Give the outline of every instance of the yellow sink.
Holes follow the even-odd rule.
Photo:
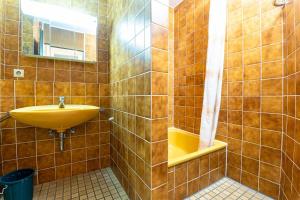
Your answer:
[[[65,105],[65,108],[59,108],[58,105],[47,105],[45,106],[40,106],[26,107],[10,111],[10,115],[17,120],[23,123],[33,126],[37,127],[50,129],[55,130],[58,132],[63,132],[68,129],[85,122],[97,116],[99,112],[99,107],[87,105]]]

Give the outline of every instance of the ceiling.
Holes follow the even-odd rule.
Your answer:
[[[172,6],[174,8],[175,7],[183,1],[184,0],[169,0],[169,4],[171,8]]]

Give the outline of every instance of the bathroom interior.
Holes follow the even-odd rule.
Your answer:
[[[143,199],[148,200],[179,199],[265,199],[300,200],[300,0],[90,0],[0,0],[0,150],[0,175],[4,176],[19,169],[34,169],[34,184],[33,199]]]

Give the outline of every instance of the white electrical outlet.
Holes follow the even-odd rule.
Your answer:
[[[24,76],[24,70],[22,69],[14,69],[13,72],[15,78],[23,78]]]
[[[274,3],[275,6],[284,6],[289,3],[289,0],[275,0]]]

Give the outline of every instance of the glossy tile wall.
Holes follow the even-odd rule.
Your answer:
[[[225,176],[226,166],[226,148],[213,152],[195,159],[168,168],[168,198],[171,200],[180,200],[190,196],[194,194],[217,181]]]
[[[108,77],[108,43],[106,14],[107,6],[105,0],[99,2],[99,7],[98,56],[98,62],[93,64],[87,63],[28,57],[22,56],[20,44],[20,2],[17,0],[4,0],[4,13],[3,32],[1,36],[3,44],[0,87],[1,88],[0,99],[0,112],[3,114],[13,109],[28,106],[52,104],[57,104],[58,96],[66,96],[66,103],[79,104],[88,104],[110,108],[110,103]],[[58,139],[48,136],[47,130],[36,128],[11,120],[1,129],[2,133],[1,136],[2,142],[1,149],[3,160],[2,172],[4,173],[20,168],[31,167],[37,170],[36,183],[42,183],[69,176],[109,166],[110,164],[110,153],[109,124],[107,120],[107,115],[103,113],[96,118],[82,125],[76,127],[76,133],[69,135],[65,140],[65,151],[60,153]],[[17,79],[13,78],[12,71],[15,68],[20,68],[25,70],[25,77]]]
[[[256,0],[228,0],[228,8],[227,33],[221,109],[217,134],[217,138],[228,143],[228,166],[227,175],[241,183],[275,198],[279,198],[281,158],[281,147],[283,124],[283,43],[283,15],[282,8],[273,6],[273,0],[260,1]],[[207,28],[209,12],[209,0],[185,0],[175,8],[175,69],[174,126],[199,134],[205,74],[206,53],[207,45]]]
[[[175,40],[174,49],[174,117],[174,126],[191,132],[199,134],[202,108],[203,93],[204,89],[205,68],[206,60],[208,26],[209,0],[185,0],[174,9],[174,42]]]
[[[282,158],[281,181],[281,199],[292,200],[300,199],[300,95],[300,23],[300,0],[294,0],[283,9],[284,17],[284,56],[285,60],[284,67],[284,106],[283,135]]]
[[[228,9],[227,37],[226,52],[226,66],[224,72],[221,112],[219,117],[218,138],[228,143],[228,162],[227,175],[241,183],[276,199],[279,197],[281,159],[281,148],[283,125],[283,40],[283,22],[282,7],[275,7],[272,0],[261,1],[245,0],[229,0]]]
[[[113,131],[111,134],[111,161],[113,170],[129,197],[134,200],[138,195],[142,199],[150,198],[151,190],[149,185],[147,186],[146,181],[151,179],[149,163],[150,158],[150,142],[145,140],[146,135],[150,135],[150,129],[151,125],[150,116],[151,112],[150,101],[150,70],[151,66],[150,43],[150,0],[145,5],[143,1],[122,1],[122,3],[116,0],[111,0],[109,3],[110,44],[110,73],[112,104],[112,110],[114,118]],[[148,149],[147,154],[144,149]],[[148,160],[148,165],[145,164]]]
[[[0,58],[0,65],[1,67],[3,63],[3,57],[2,53],[3,49],[3,38],[2,34],[3,36],[4,26],[3,20],[4,16],[4,7],[3,9],[4,5],[3,0],[1,0],[0,3],[0,12],[1,10],[0,19],[0,53],[1,51]],[[0,71],[1,69],[1,68],[0,66]],[[1,71],[0,72],[1,74]]]
[[[168,149],[167,138],[168,116],[168,33],[168,7],[164,1],[154,1],[135,0],[125,1],[111,0],[109,3],[110,7],[109,11],[110,31],[110,73],[113,115],[114,117],[113,132],[111,135],[111,152],[112,166],[115,173],[131,199],[166,199],[167,195],[167,153]]]
[[[4,26],[3,22],[4,14],[3,9],[4,3],[3,5],[3,0],[0,0],[0,75],[1,73],[1,67],[3,64],[3,34]],[[2,153],[0,156],[0,169],[2,169]],[[0,145],[2,145],[2,140],[0,136]],[[2,175],[2,170],[0,170],[0,175]],[[2,89],[0,87],[0,95]],[[1,126],[2,126],[1,122],[0,125]],[[0,133],[1,135],[1,131],[0,129]],[[1,106],[1,102],[0,104]]]
[[[168,51],[169,55],[168,57],[169,61],[168,76],[168,119],[169,127],[174,127],[174,59],[175,61],[174,54],[174,43],[175,45],[174,36],[174,8],[169,7],[169,19],[168,38],[169,46]]]
[[[172,52],[167,52],[172,50],[172,44],[169,40],[172,36],[172,24],[169,23],[169,9],[167,0],[151,0],[151,57],[152,61],[151,70],[151,94],[152,98],[151,103],[151,109],[152,113],[151,118],[152,123],[151,128],[151,182],[152,194],[151,198],[154,200],[159,199],[167,199],[168,195],[168,121],[168,99],[169,85],[168,78],[169,68],[172,77],[173,72],[172,67],[174,61],[172,59]],[[171,31],[169,31],[169,26],[171,26]],[[172,96],[172,91],[170,91],[170,92]]]

